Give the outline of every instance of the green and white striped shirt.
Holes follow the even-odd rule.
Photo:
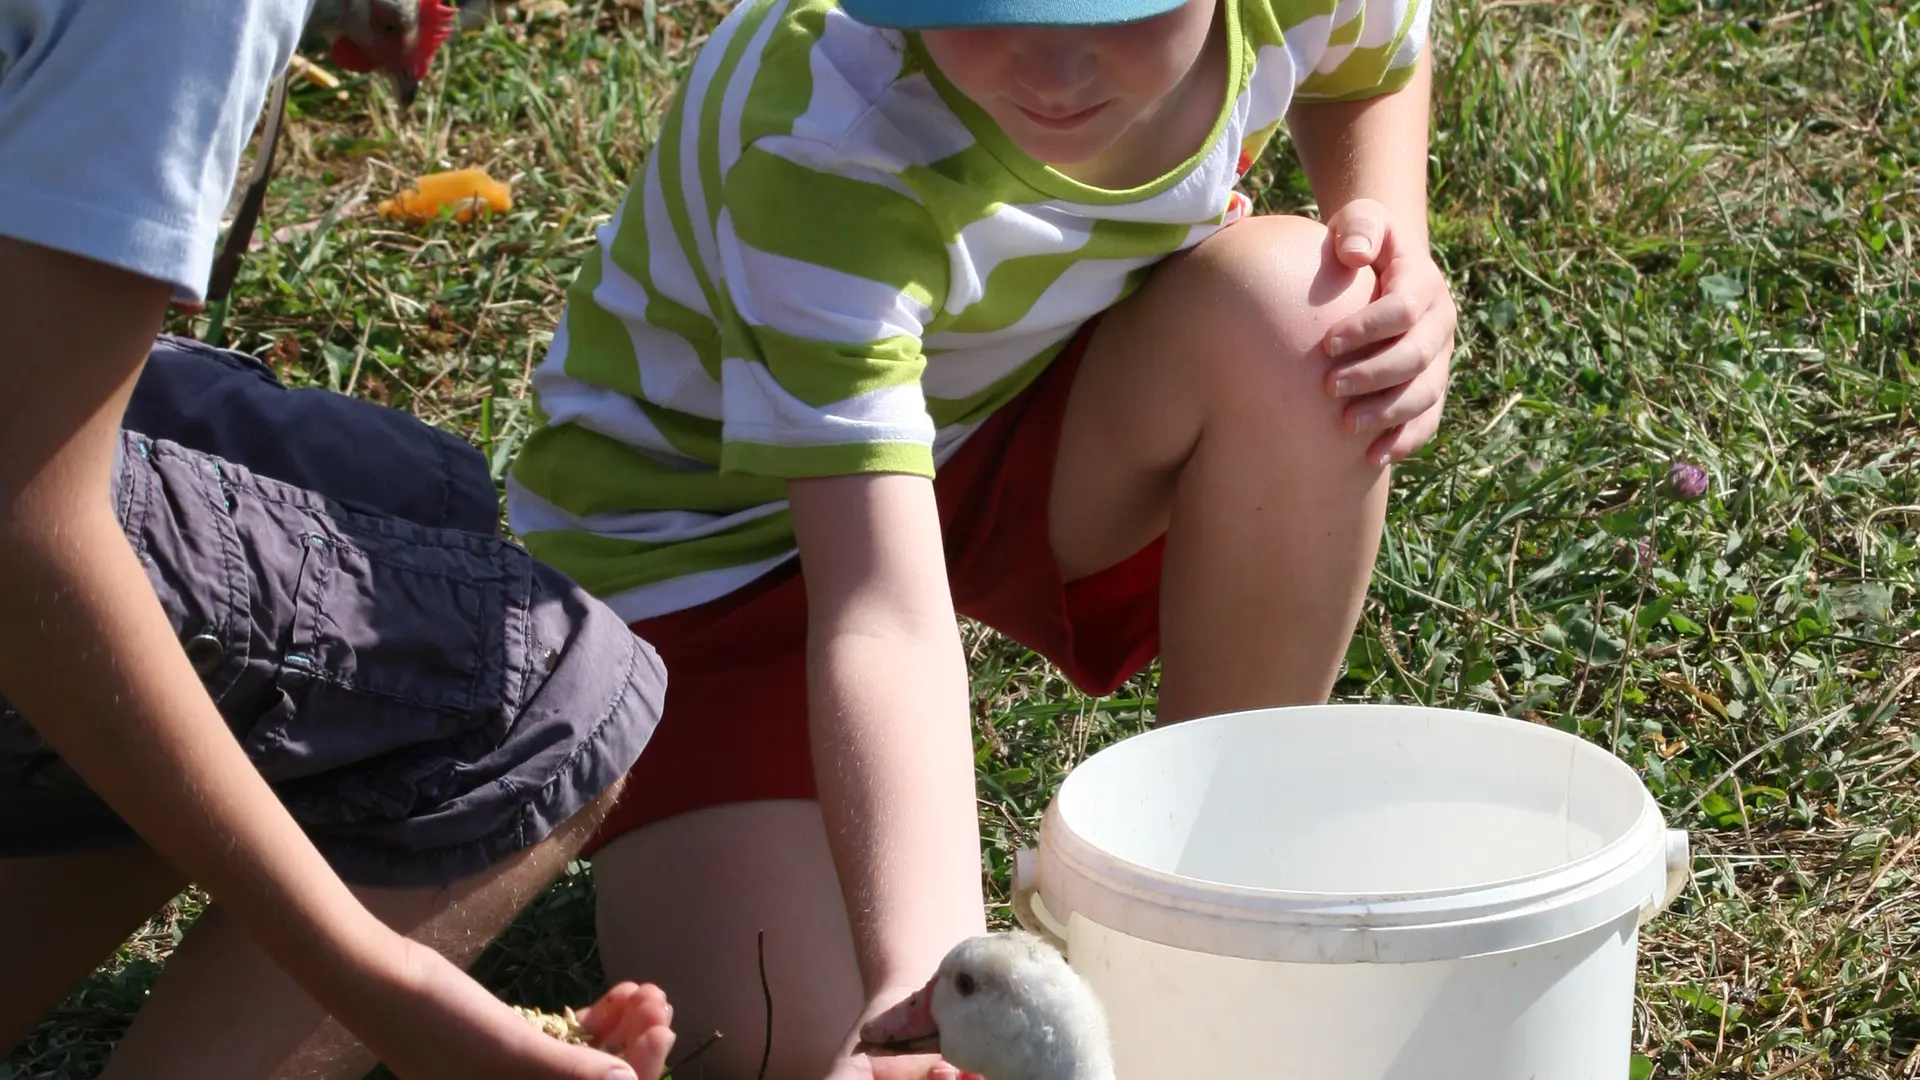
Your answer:
[[[742,0],[702,48],[644,171],[582,269],[549,353],[533,377],[537,425],[508,477],[509,520],[532,553],[578,581],[630,622],[697,605],[729,593],[795,556],[784,490],[787,479],[878,471],[932,475],[974,429],[1035,379],[1083,323],[1129,294],[1156,262],[1209,236],[1248,209],[1235,187],[1295,101],[1363,98],[1397,88],[1410,78],[1427,35],[1429,0],[1224,0],[1230,47],[1229,89],[1212,132],[1195,156],[1156,182],[1125,192],[1088,187],[1025,155],[931,64],[915,35],[871,28],[845,15],[832,0]]]

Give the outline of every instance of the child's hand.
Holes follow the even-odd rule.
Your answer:
[[[1344,412],[1345,423],[1355,432],[1380,432],[1367,451],[1368,460],[1384,464],[1403,460],[1427,442],[1437,430],[1449,376],[1457,316],[1447,282],[1422,241],[1403,242],[1383,204],[1361,198],[1341,207],[1328,222],[1336,258],[1351,269],[1371,265],[1378,279],[1375,299],[1365,308],[1331,327],[1324,345],[1329,357],[1350,359],[1331,368],[1326,380],[1330,394],[1350,401]]]
[[[353,1008],[335,1013],[397,1076],[412,1080],[657,1080],[662,1076],[673,1040],[665,997],[655,988],[621,983],[579,1018],[598,1044],[595,1048],[573,1045],[539,1031],[438,952],[403,938],[400,976],[375,968],[361,984],[366,992],[349,997]]]
[[[676,1039],[670,1025],[673,1010],[664,993],[657,986],[626,981],[615,985],[592,1006],[576,1011],[576,1018],[591,1036],[596,1048],[617,1055],[634,1067],[641,1080],[656,1080],[665,1071],[666,1061]]]

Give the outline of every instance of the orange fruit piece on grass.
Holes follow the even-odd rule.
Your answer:
[[[507,184],[493,179],[481,168],[468,168],[419,176],[414,186],[379,204],[378,210],[382,217],[418,222],[432,221],[443,208],[454,207],[456,220],[465,223],[479,211],[494,212],[505,211],[511,208],[511,191]]]

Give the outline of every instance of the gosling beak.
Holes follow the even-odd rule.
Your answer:
[[[874,1057],[937,1055],[941,1053],[938,1033],[914,1040],[878,1043],[863,1041],[856,1045],[854,1053]]]
[[[874,1056],[940,1053],[940,1042],[938,1027],[932,1012],[933,991],[937,976],[924,987],[863,1025],[858,1052]]]

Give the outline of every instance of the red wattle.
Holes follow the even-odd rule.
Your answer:
[[[356,42],[344,37],[335,40],[330,51],[330,57],[335,65],[346,70],[363,73],[371,72],[378,69],[378,65]]]
[[[456,21],[455,11],[438,0],[418,0],[419,29],[415,47],[407,59],[409,70],[416,79],[424,79],[438,50],[453,34]]]

